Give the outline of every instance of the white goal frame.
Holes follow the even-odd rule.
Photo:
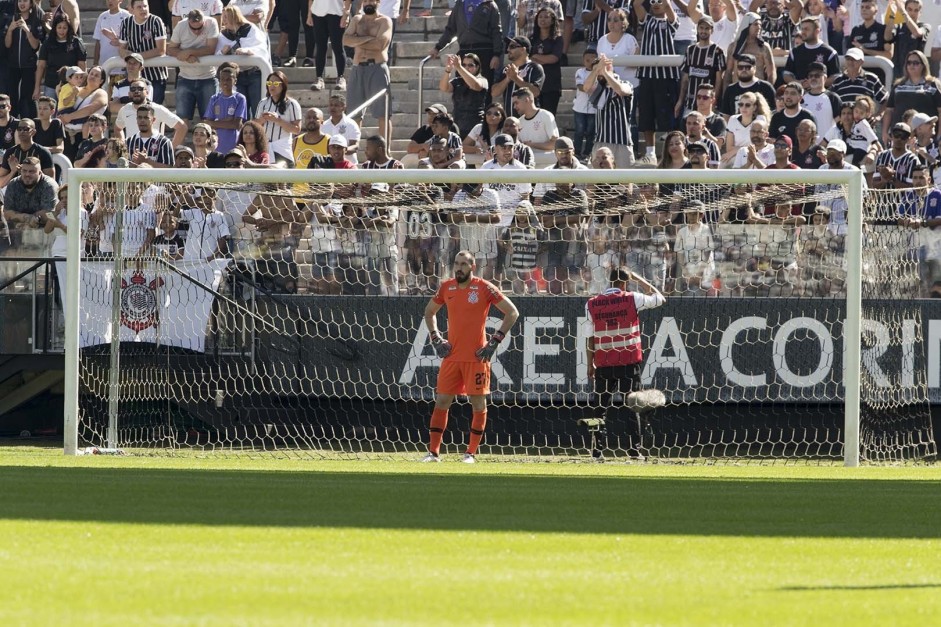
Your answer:
[[[587,170],[410,170],[383,170],[383,180],[392,183],[462,183],[485,182],[511,184],[530,183],[633,184],[656,183],[679,184],[733,184],[762,183],[792,185],[844,185],[847,190],[848,212],[845,256],[847,269],[846,316],[844,331],[844,466],[858,467],[860,458],[862,267],[862,212],[864,182],[863,173],[858,170],[789,170],[767,169],[760,172],[741,170],[677,170],[673,169]],[[68,203],[68,236],[66,289],[62,300],[66,318],[64,400],[64,454],[78,455],[79,385],[80,232],[80,191],[82,182],[102,182],[201,183],[222,177],[234,184],[283,183],[293,184],[361,184],[375,182],[376,172],[369,170],[302,170],[264,169],[236,170],[170,169],[95,169],[77,168],[69,170]]]

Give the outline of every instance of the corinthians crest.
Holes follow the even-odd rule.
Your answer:
[[[130,283],[122,277],[121,310],[121,324],[137,333],[143,330],[159,324],[159,317],[156,290],[164,284],[163,279],[158,277],[148,283],[143,273],[138,270],[131,275]]]

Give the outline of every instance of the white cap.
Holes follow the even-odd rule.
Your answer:
[[[929,116],[928,114],[921,112],[917,113],[911,118],[910,125],[913,131],[922,125],[931,122],[935,122],[938,120],[938,116]]]
[[[847,145],[843,140],[837,139],[833,139],[828,142],[827,146],[827,150],[835,150],[840,152],[846,155],[847,149]]]
[[[337,135],[331,136],[328,142],[328,146],[341,146],[345,148],[349,146],[347,139],[342,135]]]
[[[852,47],[843,55],[847,58],[850,58],[855,60],[860,61],[864,60],[864,54],[861,49]]]

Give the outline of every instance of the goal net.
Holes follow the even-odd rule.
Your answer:
[[[483,459],[587,460],[593,447],[613,461],[640,449],[649,460],[721,459],[918,460],[936,455],[930,412],[923,319],[933,229],[921,227],[920,191],[866,191],[854,172],[478,170],[335,170],[71,170],[69,256],[58,272],[67,318],[66,452],[95,447],[138,452],[262,453],[318,457],[420,457],[425,449],[439,363],[423,321],[425,305],[451,273],[454,254],[467,249],[477,258],[477,274],[495,283],[519,308],[521,317],[493,359],[489,422],[480,452]],[[665,306],[641,312],[643,360],[640,388],[663,392],[663,407],[638,409],[625,389],[605,409],[594,392],[586,361],[585,301],[607,288],[610,270],[625,266],[656,286],[667,296]],[[468,437],[471,408],[464,402],[453,408],[441,453],[463,453]],[[90,209],[79,205],[82,182]]]

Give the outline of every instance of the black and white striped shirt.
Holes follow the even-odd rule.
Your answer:
[[[879,153],[875,162],[875,171],[873,174],[873,180],[877,181],[881,180],[881,175],[879,169],[882,165],[891,169],[895,172],[895,179],[908,185],[912,185],[912,171],[915,165],[920,163],[919,158],[915,154],[908,150],[898,157],[894,155],[892,149],[889,148]]]
[[[586,41],[591,42],[596,42],[608,33],[607,25],[608,13],[600,10],[598,15],[592,23],[588,25],[586,32]],[[629,7],[630,3],[625,0],[601,0],[613,9]],[[590,13],[596,10],[596,5],[595,0],[585,0],[582,13]],[[526,33],[527,37],[531,33]],[[629,25],[625,24],[625,28]]]
[[[675,54],[674,36],[679,26],[678,20],[668,21],[664,18],[658,18],[648,14],[645,20],[640,23],[643,33],[640,49],[640,54],[658,56]],[[679,67],[652,67],[642,66],[637,73],[638,79],[679,79]]]
[[[140,134],[136,134],[129,137],[126,141],[127,148],[130,155],[134,155],[135,152],[140,151],[144,152],[148,158],[165,165],[170,166],[174,165],[174,150],[171,141],[164,135],[155,134],[150,137],[144,138]]]
[[[793,48],[794,36],[798,31],[797,27],[792,20],[788,11],[783,10],[778,17],[773,18],[768,15],[766,8],[762,8],[758,11],[761,18],[761,29],[763,39],[769,44],[772,49],[780,49],[789,51]]]
[[[685,100],[685,107],[691,110],[695,110],[695,97],[700,85],[706,83],[716,85],[718,75],[725,71],[726,65],[725,53],[714,42],[705,47],[701,47],[695,44],[691,45],[687,48],[683,64],[680,68],[680,72],[688,74],[688,85]]]
[[[596,113],[596,133],[595,142],[631,146],[632,142],[629,117],[632,105],[632,96],[619,96],[610,86],[606,86],[599,102]]]
[[[533,227],[512,226],[508,229],[507,238],[512,248],[512,253],[510,257],[510,267],[515,270],[527,271],[535,268],[539,244],[539,232]]]
[[[127,51],[132,52],[142,53],[155,49],[158,41],[167,39],[166,27],[161,19],[152,13],[142,24],[137,24],[133,15],[125,18],[121,26],[120,40],[127,42]],[[143,67],[142,76],[152,82],[160,80],[166,81],[168,77],[168,71],[166,67]]]
[[[871,97],[877,103],[884,103],[888,97],[888,93],[880,79],[874,74],[864,70],[857,78],[851,78],[845,73],[838,75],[830,87],[830,91],[834,92],[844,104],[855,102],[856,98],[863,95]]]

